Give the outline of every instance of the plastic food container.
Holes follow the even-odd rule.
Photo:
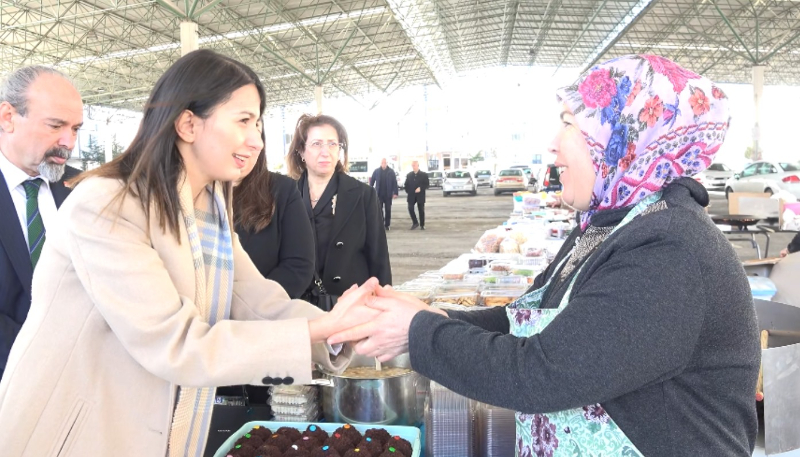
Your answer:
[[[505,306],[514,301],[526,291],[523,289],[498,289],[496,290],[486,290],[481,293],[481,302],[482,306],[490,307],[501,306]]]
[[[483,278],[484,290],[487,285],[497,285],[505,287],[509,285],[523,285],[528,286],[529,282],[527,277],[516,275],[509,275],[505,276],[497,275],[492,276],[486,276]]]
[[[489,265],[489,271],[495,274],[509,274],[511,270],[513,264],[509,262],[505,261],[495,260],[497,261],[492,261]]]
[[[288,427],[295,428],[302,432],[307,429],[308,426],[313,424],[330,434],[345,424],[338,423],[312,422],[289,422],[253,421],[245,424],[230,436],[214,454],[214,457],[225,457],[230,449],[234,446],[235,442],[258,425],[269,428],[270,430],[274,431],[282,427]],[[420,428],[408,426],[388,426],[364,424],[352,424],[350,425],[363,434],[368,430],[374,428],[380,428],[384,429],[392,436],[398,436],[412,444],[412,455],[407,457],[419,457],[422,449],[421,436]]]
[[[429,288],[409,288],[401,287],[394,290],[405,294],[410,295],[428,304],[432,303],[431,302],[432,296],[433,291]]]
[[[544,268],[547,266],[548,262],[546,255],[534,257],[526,257],[521,259],[518,265],[522,265],[526,266]]]
[[[445,303],[453,305],[459,305],[467,307],[474,307],[479,305],[479,295],[477,291],[469,293],[450,293],[436,294],[433,299],[434,302],[439,303]]]
[[[526,265],[515,265],[511,267],[510,274],[527,277],[534,277],[538,275],[542,268],[537,268]]]

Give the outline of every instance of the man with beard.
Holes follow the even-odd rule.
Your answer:
[[[389,168],[387,164],[387,159],[382,159],[380,168],[375,170],[370,180],[370,185],[375,187],[382,208],[384,225],[386,230],[390,230],[392,200],[398,196],[398,188],[396,176],[393,169]]]
[[[65,166],[75,144],[78,130],[83,123],[83,107],[80,95],[71,82],[60,72],[46,67],[33,66],[19,69],[10,75],[0,88],[0,214],[4,215],[0,223],[0,378],[5,369],[10,349],[29,311],[31,299],[31,283],[34,270],[42,252],[47,230],[59,230],[56,210],[70,192],[63,182],[78,174],[78,170]]]

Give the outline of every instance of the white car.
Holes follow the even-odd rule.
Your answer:
[[[722,163],[713,163],[704,171],[695,176],[695,179],[702,184],[709,190],[716,190],[720,191],[724,190],[727,180],[734,176],[734,171]]]
[[[731,192],[741,192],[774,194],[782,190],[788,191],[796,197],[800,199],[800,163],[761,161],[749,165],[741,172],[728,179],[725,185],[726,199]]]
[[[483,186],[493,187],[493,178],[491,170],[475,170],[473,174],[474,177],[477,182],[477,187]]]
[[[455,192],[464,192],[469,193],[474,196],[477,195],[477,184],[470,171],[462,170],[447,171],[443,183],[443,196],[446,197]]]

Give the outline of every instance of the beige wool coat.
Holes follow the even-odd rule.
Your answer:
[[[347,364],[347,357],[339,357],[333,365],[323,345],[311,346],[307,319],[319,316],[323,312],[305,302],[291,299],[277,283],[262,278],[234,235],[234,281],[231,317],[211,327],[201,317],[194,301],[195,279],[191,249],[184,226],[180,228],[180,245],[172,234],[162,232],[154,216],[149,226],[138,200],[126,196],[118,213],[114,205],[103,211],[123,185],[117,180],[91,178],[78,185],[59,211],[61,230],[47,232],[47,241],[33,279],[33,298],[30,312],[13,347],[0,387],[0,454],[4,457],[63,457],[76,456],[157,457],[165,456],[178,386],[261,385],[265,377],[293,378],[296,385],[311,382],[312,360],[336,372]]]

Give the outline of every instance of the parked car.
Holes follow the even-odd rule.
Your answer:
[[[550,164],[541,168],[537,180],[539,186],[538,190],[546,192],[562,191],[562,185],[560,181],[560,170],[554,164]]]
[[[503,169],[497,175],[494,186],[494,195],[497,196],[505,192],[514,192],[527,190],[527,178],[523,170],[518,168]]]
[[[443,172],[439,171],[432,171],[428,172],[429,182],[429,188],[442,188],[443,184]]]
[[[790,192],[796,197],[800,199],[800,163],[761,161],[749,165],[726,181],[725,188],[726,199],[733,192],[745,192],[773,194],[783,190]]]
[[[725,189],[725,184],[729,178],[733,177],[734,171],[722,163],[712,163],[705,171],[695,175],[695,179],[702,184],[709,190],[718,190],[720,191]]]
[[[527,178],[528,182],[528,184],[533,185],[536,183],[536,178],[533,174],[533,172],[529,166],[525,165],[516,165],[509,167],[512,169],[519,169],[523,170]]]
[[[483,186],[487,186],[492,187],[493,183],[492,182],[492,172],[489,170],[474,170],[474,174],[478,187]]]
[[[464,192],[469,193],[474,196],[477,195],[477,184],[470,171],[462,170],[454,170],[446,173],[446,176],[443,182],[443,196],[446,197],[455,192]]]

